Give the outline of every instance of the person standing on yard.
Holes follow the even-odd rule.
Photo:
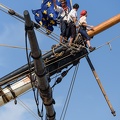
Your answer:
[[[69,35],[67,37],[69,38],[70,36],[69,46],[71,46],[73,42],[74,38],[75,40],[76,33],[76,29],[77,15],[77,10],[79,9],[79,5],[77,3],[73,5],[73,8],[68,15],[68,19],[69,27],[68,25]]]
[[[91,39],[89,35],[87,34],[87,30],[95,30],[92,28],[95,28],[91,25],[88,25],[86,20],[87,18],[87,11],[86,10],[82,10],[80,13],[80,18],[78,22],[79,24],[80,30],[79,28],[79,33],[81,33],[81,35],[85,38],[87,46],[88,46],[90,52],[91,52],[96,49],[96,47],[92,47],[90,43],[90,39]]]
[[[70,13],[70,9],[67,5],[67,4],[66,0],[60,0],[61,4],[61,6],[56,5],[56,0],[53,0],[55,10],[58,12],[59,12],[60,24],[60,31],[61,29],[60,38],[60,43],[65,42],[66,42],[67,38],[66,36],[66,32],[68,24],[67,22],[68,16],[69,11]]]

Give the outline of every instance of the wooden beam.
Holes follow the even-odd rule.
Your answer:
[[[91,37],[102,32],[107,29],[120,22],[120,14],[117,15],[109,19],[94,27],[94,30],[92,30],[88,31],[88,35]]]

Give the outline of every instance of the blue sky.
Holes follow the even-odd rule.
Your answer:
[[[120,22],[112,27],[95,36],[94,37],[91,42],[92,45],[97,47],[102,45],[111,40],[114,42],[111,42],[112,50],[110,51],[109,47],[106,45],[95,51],[89,54],[90,59],[91,59],[94,66],[104,88],[111,103],[113,107],[116,112],[116,117],[113,117],[109,108],[105,100],[95,79],[85,58],[81,59],[77,76],[68,109],[64,120],[97,120],[120,120],[120,82],[119,78],[120,72],[119,67],[120,69],[120,53],[119,55],[120,47]],[[118,0],[112,1],[114,0],[103,0],[99,1],[93,0],[90,1],[86,0],[82,1],[78,0],[73,0],[72,3],[77,3],[81,6],[78,11],[78,17],[79,19],[79,14],[82,9],[86,9],[88,12],[88,16],[87,20],[88,24],[95,26],[99,24],[120,13],[120,1]],[[1,11],[0,12],[0,44],[5,44],[13,46],[18,46],[25,47],[24,24],[12,17]],[[0,119],[8,120],[25,120],[29,118],[29,120],[36,120],[37,118],[29,112],[21,105],[21,101],[33,111],[37,117],[37,111],[32,91],[31,91],[19,97],[18,98],[18,104],[14,106],[14,100],[4,106],[0,107]],[[0,78],[7,74],[20,67],[27,63],[25,50],[21,49],[11,48],[0,46]],[[54,99],[56,100],[55,109],[57,114],[56,119],[59,120],[67,93],[74,70],[74,67],[63,80],[60,84],[55,87],[53,94]],[[28,0],[22,0],[18,1],[14,0],[0,0],[0,4],[1,3],[7,6],[22,15],[24,10],[28,10],[30,14],[33,21],[35,21],[31,10],[40,8],[41,1],[39,0],[35,1],[31,0],[27,1]],[[36,31],[35,30],[39,45],[40,49],[44,52],[50,50],[52,45],[57,43],[57,42]],[[56,27],[54,32],[59,35],[59,27]]]

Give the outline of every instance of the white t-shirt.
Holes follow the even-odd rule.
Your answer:
[[[68,15],[68,22],[72,22],[71,21],[73,22],[73,18],[76,18],[77,20],[77,11],[74,9],[72,9]]]
[[[68,19],[69,7],[66,11],[67,15],[66,17],[65,12],[63,8],[59,6],[57,6],[57,9],[53,8],[58,12],[60,13],[58,14],[62,17],[64,17],[63,20],[67,20]]]
[[[86,23],[87,25],[86,16],[82,16],[79,20],[78,22],[80,26],[81,25],[83,24],[81,23]]]

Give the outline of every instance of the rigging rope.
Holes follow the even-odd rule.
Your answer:
[[[29,72],[31,83],[32,88],[34,95],[34,97],[36,104],[39,117],[41,117],[42,120],[43,118],[43,102],[42,104],[42,108],[40,113],[39,106],[39,100],[38,97],[39,99],[38,94],[38,88],[37,91],[37,96],[35,93],[35,88],[33,82],[35,82],[35,80],[33,80],[33,77],[31,71],[31,62],[30,57],[31,59],[31,52],[28,56],[27,42],[27,29],[25,32],[25,41],[26,49],[26,53],[28,65]]]
[[[21,101],[23,100],[19,100],[21,99],[17,97],[18,103],[26,109],[32,116],[36,118],[36,120],[39,120],[38,116],[29,108],[26,104]]]
[[[102,47],[106,45],[109,45],[107,44],[113,42],[111,41],[118,39],[116,38],[120,38],[120,35],[107,42],[97,47],[94,51],[101,48]],[[66,65],[67,65],[73,62],[82,58],[86,55],[90,53],[89,51],[88,53],[75,59],[75,60],[68,63],[60,67],[60,68],[65,66]],[[20,73],[14,76],[13,78],[14,80],[14,77],[20,76],[21,75],[29,71],[30,70],[26,70],[26,71]],[[66,57],[70,56],[70,54],[66,56],[61,58],[60,59],[55,62],[57,62],[61,60],[66,58]],[[31,67],[32,73],[34,72],[33,69],[34,71],[34,67],[35,66]],[[54,63],[52,62],[49,63],[51,64],[47,64],[46,67]],[[50,72],[50,73],[56,70],[56,69]],[[49,61],[50,60],[46,61],[49,62]],[[28,75],[27,73],[26,75]],[[45,62],[45,61],[44,60],[44,62]],[[11,79],[12,79],[12,78],[11,77]]]
[[[64,120],[67,110],[68,106],[71,96],[73,89],[73,88],[75,81],[77,73],[79,67],[79,63],[78,63],[75,68],[72,79],[68,92],[65,102],[62,112],[60,118],[60,120]]]
[[[25,49],[26,49],[26,48],[18,46],[13,46],[4,44],[0,44],[0,46],[12,48]],[[28,50],[31,50],[29,47]]]
[[[22,49],[27,49],[25,48],[26,47],[15,46],[4,44],[0,44],[0,46],[4,47],[15,48]],[[49,51],[42,50],[42,52],[44,52],[45,53]],[[32,50],[30,48],[26,48],[29,50]]]
[[[11,10],[11,11],[14,11],[11,9],[7,7],[5,5],[0,4],[0,7],[2,7],[0,8],[1,11],[5,12],[7,14],[22,22],[22,23],[25,23],[25,21],[24,21],[24,17],[16,13],[15,11],[14,13],[16,13],[16,14],[10,14],[10,13],[8,13]],[[48,35],[46,34],[46,29],[38,24],[36,22],[35,24],[36,24],[41,27],[38,29],[35,28],[39,32],[52,39],[58,43],[59,43],[59,36],[58,35],[52,32],[50,35]],[[69,48],[62,43],[60,44],[65,47],[64,47]],[[18,16],[15,16],[17,14]],[[3,8],[2,10],[1,8]],[[3,9],[5,9],[4,11]],[[7,10],[7,12],[5,10]],[[34,22],[33,23],[34,23]]]
[[[112,49],[111,48],[111,44],[110,43],[118,38],[120,38],[120,34],[119,36],[117,36],[109,41],[97,47],[96,50],[101,48],[102,47],[106,45],[109,45],[111,51]]]
[[[1,6],[0,10],[9,15],[13,17],[23,23],[25,23],[24,18],[23,16],[18,14],[15,12],[14,13],[16,14],[10,14],[10,11],[15,11],[9,8],[4,5],[0,4],[0,8]],[[45,31],[46,31],[46,28],[43,27],[36,23],[34,24],[36,24],[41,27],[39,28],[41,29],[35,29],[38,31],[44,34],[47,36],[49,35],[46,35]],[[59,36],[57,35],[56,35],[54,32],[53,35],[54,35]],[[14,16],[17,14],[19,16]],[[5,11],[6,9],[8,11]],[[1,9],[2,7],[3,9]],[[4,8],[5,10],[3,10]],[[56,36],[54,36],[54,37],[55,37]]]
[[[11,15],[13,17],[24,23],[24,17],[18,14],[18,13],[14,12],[15,11],[7,7],[5,5],[2,4],[0,4],[0,7],[2,7],[0,8],[1,11],[5,12],[7,14]],[[46,29],[38,24],[37,25],[39,25],[40,26],[40,29],[35,29],[43,34],[59,43],[59,40],[58,40],[59,38],[58,38],[59,36],[56,34],[55,33],[52,33],[50,35],[48,35],[45,33]],[[16,14],[10,14],[9,11],[13,11],[14,13],[16,13]],[[68,48],[68,46],[66,46],[63,43],[60,44],[65,47]],[[110,46],[109,47],[111,47],[109,43],[105,43]],[[101,46],[98,47],[98,48],[95,49],[99,49]],[[15,16],[17,14],[18,16]],[[2,10],[1,8],[3,8]],[[5,9],[4,11],[3,9]],[[5,10],[7,10],[7,12]],[[35,24],[36,24],[36,23]],[[102,45],[103,46],[103,45]],[[110,49],[111,49],[111,48]]]

